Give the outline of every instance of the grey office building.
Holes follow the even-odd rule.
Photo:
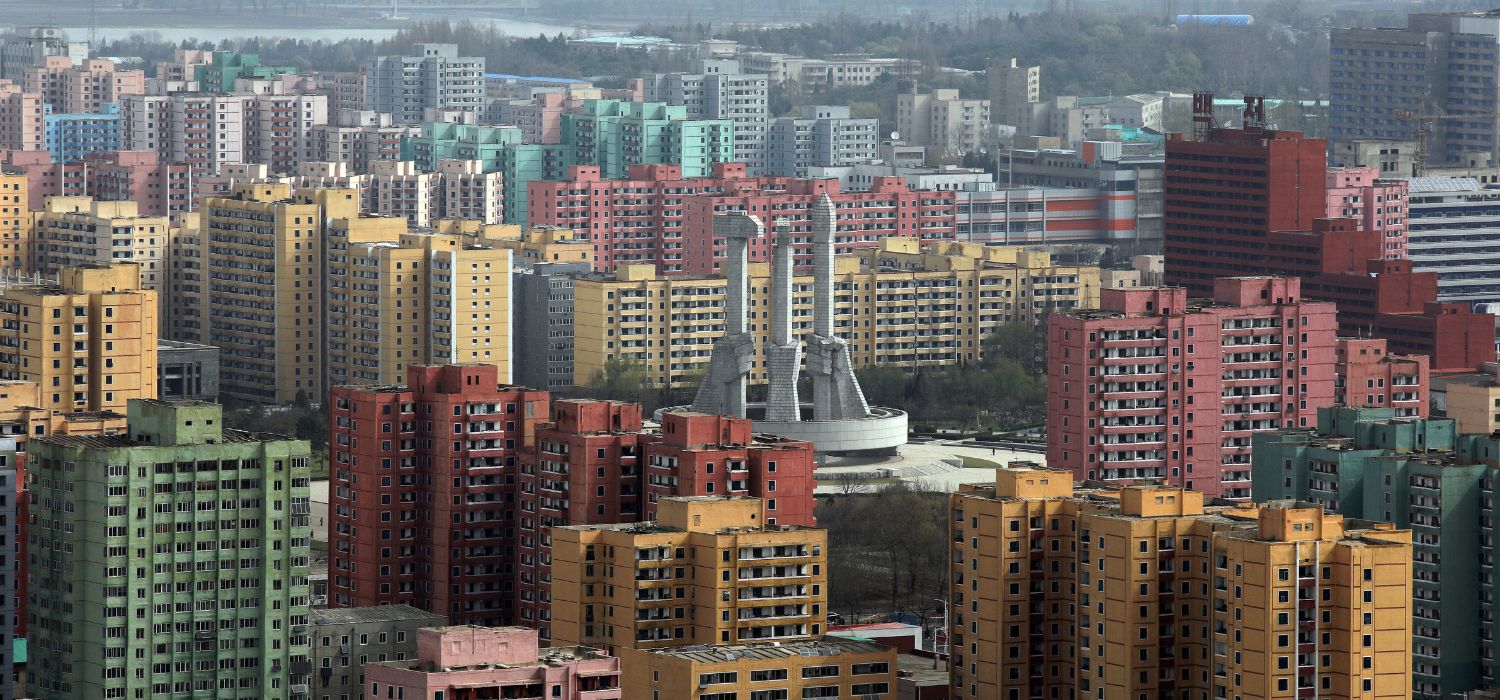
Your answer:
[[[879,119],[851,119],[849,107],[843,106],[804,105],[799,117],[786,117],[773,120],[766,133],[766,175],[804,178],[809,176],[809,168],[850,166],[874,162],[879,156]]]
[[[169,340],[158,340],[158,398],[166,400],[196,400],[217,402],[219,390],[219,347]]]
[[[1496,113],[1500,82],[1500,11],[1409,14],[1406,28],[1345,28],[1332,31],[1330,49],[1330,138],[1334,140],[1387,139],[1411,141],[1416,138],[1418,120],[1397,116],[1403,110],[1419,115],[1445,115],[1451,118],[1432,121],[1426,147],[1428,164],[1435,166],[1472,162],[1476,154],[1494,154],[1500,141],[1495,118],[1481,116]],[[1476,115],[1471,119],[1450,117],[1466,114]]]
[[[1474,178],[1438,177],[1418,177],[1410,180],[1407,223],[1408,255],[1416,272],[1435,272],[1438,276],[1438,301],[1474,304],[1500,303],[1500,190],[1486,189]]]
[[[574,307],[573,284],[576,276],[590,272],[591,266],[586,263],[537,263],[526,269],[518,269],[513,274],[515,347],[513,373],[515,383],[535,389],[565,390],[573,387],[573,366],[574,350],[573,327]]]
[[[417,629],[446,626],[448,618],[407,605],[390,605],[355,608],[315,609],[309,613],[311,650],[314,669],[311,687],[313,700],[358,700],[364,697],[364,667],[366,663],[417,659]]]
[[[745,163],[752,174],[759,174],[766,165],[765,141],[769,116],[768,75],[741,72],[739,61],[731,59],[703,59],[698,62],[697,73],[654,74],[643,79],[644,101],[686,106],[688,119],[730,119],[734,124],[734,142],[736,161]]]
[[[365,63],[366,103],[369,110],[390,114],[395,124],[417,124],[423,122],[426,109],[453,109],[472,112],[479,112],[484,108],[485,74],[485,59],[481,57],[460,57],[454,44],[415,44],[411,55],[383,56],[370,59]]]

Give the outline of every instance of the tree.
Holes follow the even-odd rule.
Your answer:
[[[654,388],[646,366],[639,360],[616,355],[608,358],[603,366],[592,374],[584,388],[586,394],[594,398],[641,403],[646,396],[648,391]]]

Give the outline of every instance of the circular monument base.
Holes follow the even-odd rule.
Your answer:
[[[885,407],[870,407],[868,416],[860,418],[820,421],[812,419],[813,404],[805,403],[801,405],[802,421],[768,421],[763,419],[766,406],[762,403],[751,403],[746,406],[746,414],[753,422],[754,432],[781,436],[813,443],[815,451],[820,454],[849,455],[893,455],[899,446],[906,444],[908,435],[908,416],[904,411]],[[678,411],[691,411],[691,406],[662,408],[655,413],[658,421],[664,413]]]

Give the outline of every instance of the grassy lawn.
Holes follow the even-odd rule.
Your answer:
[[[310,549],[321,552],[326,554],[328,550],[328,544],[326,541],[312,540],[310,544]]]
[[[964,468],[969,468],[992,469],[1004,466],[1001,463],[986,459],[969,456],[960,456]]]

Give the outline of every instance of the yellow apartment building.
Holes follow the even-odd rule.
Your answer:
[[[538,263],[593,263],[593,244],[589,241],[587,233],[577,232],[569,228],[557,226],[540,226],[523,231],[518,231],[514,237],[486,237],[498,246],[512,250],[517,266],[528,267]]]
[[[94,411],[64,412],[40,407],[43,402],[41,387],[35,382],[16,380],[0,380],[0,435],[17,439],[20,451],[24,452],[24,443],[30,437],[53,435],[103,435],[123,432],[126,428],[126,414],[110,411]]]
[[[202,331],[195,341],[221,347],[220,387],[224,396],[267,403],[288,403],[302,393],[316,400],[326,386],[322,378],[323,288],[323,238],[328,221],[358,216],[359,201],[353,189],[314,189],[294,193],[286,183],[240,183],[229,197],[203,197],[200,206],[201,222],[198,243],[203,265],[202,281],[197,300]]]
[[[554,527],[551,536],[551,644],[563,646],[580,644],[609,649],[655,649],[710,644],[744,644],[820,636],[826,614],[826,530],[764,524],[762,500],[743,497],[674,497],[661,499],[656,523]]]
[[[36,383],[40,388],[38,407],[61,412],[98,411],[124,412],[129,398],[156,398],[158,389],[157,368],[158,313],[156,291],[140,288],[139,265],[133,262],[106,266],[96,265],[61,269],[57,281],[11,282],[0,291],[0,378]]]
[[[132,201],[97,201],[91,197],[57,196],[48,198],[44,209],[33,213],[32,245],[35,270],[41,275],[52,276],[64,267],[125,262],[139,263],[141,272],[141,288],[157,291],[160,305],[165,306],[168,295],[164,294],[169,269],[172,237],[179,232],[165,216],[140,216],[137,203]],[[165,307],[158,314],[165,317]]]
[[[325,296],[326,378],[330,384],[404,384],[408,364],[484,363],[498,366],[502,382],[509,382],[512,364],[511,321],[511,251],[467,235],[408,231],[405,219],[392,217],[360,217],[335,219],[328,226]]]
[[[1038,324],[1050,311],[1097,305],[1100,286],[1097,266],[1056,266],[1045,250],[958,243],[920,244],[919,240],[882,238],[879,248],[835,259],[835,331],[848,342],[854,365],[933,366],[980,360],[982,339],[996,327],[1015,322]],[[693,386],[707,366],[713,342],[724,334],[725,280],[721,277],[661,276],[651,265],[624,264],[612,275],[586,275],[574,281],[574,383],[585,385],[611,356],[638,359],[655,382],[680,387]],[[751,330],[756,337],[757,360],[750,380],[765,382],[763,347],[769,335],[770,270],[768,264],[752,264],[749,269]],[[813,318],[813,281],[809,273],[793,278],[793,332],[810,332]]]
[[[1201,493],[1156,485],[1075,490],[1068,472],[1018,464],[999,469],[994,485],[973,485],[950,496],[952,569],[950,597],[952,697],[1001,700],[1012,697],[1108,698],[1217,697],[1250,699],[1295,698],[1314,691],[1319,698],[1375,700],[1410,696],[1412,557],[1410,532],[1325,514],[1316,505],[1293,502],[1205,507]]]
[[[27,178],[24,174],[10,174],[0,173],[0,271],[15,273],[31,273],[31,252],[30,248],[32,225],[32,218],[28,202],[29,190]]]
[[[858,698],[864,700],[893,700],[896,696],[896,649],[869,641],[834,637],[777,643],[736,644],[643,650],[620,649],[622,697],[634,700],[671,700],[681,698],[707,700],[823,698]]]

